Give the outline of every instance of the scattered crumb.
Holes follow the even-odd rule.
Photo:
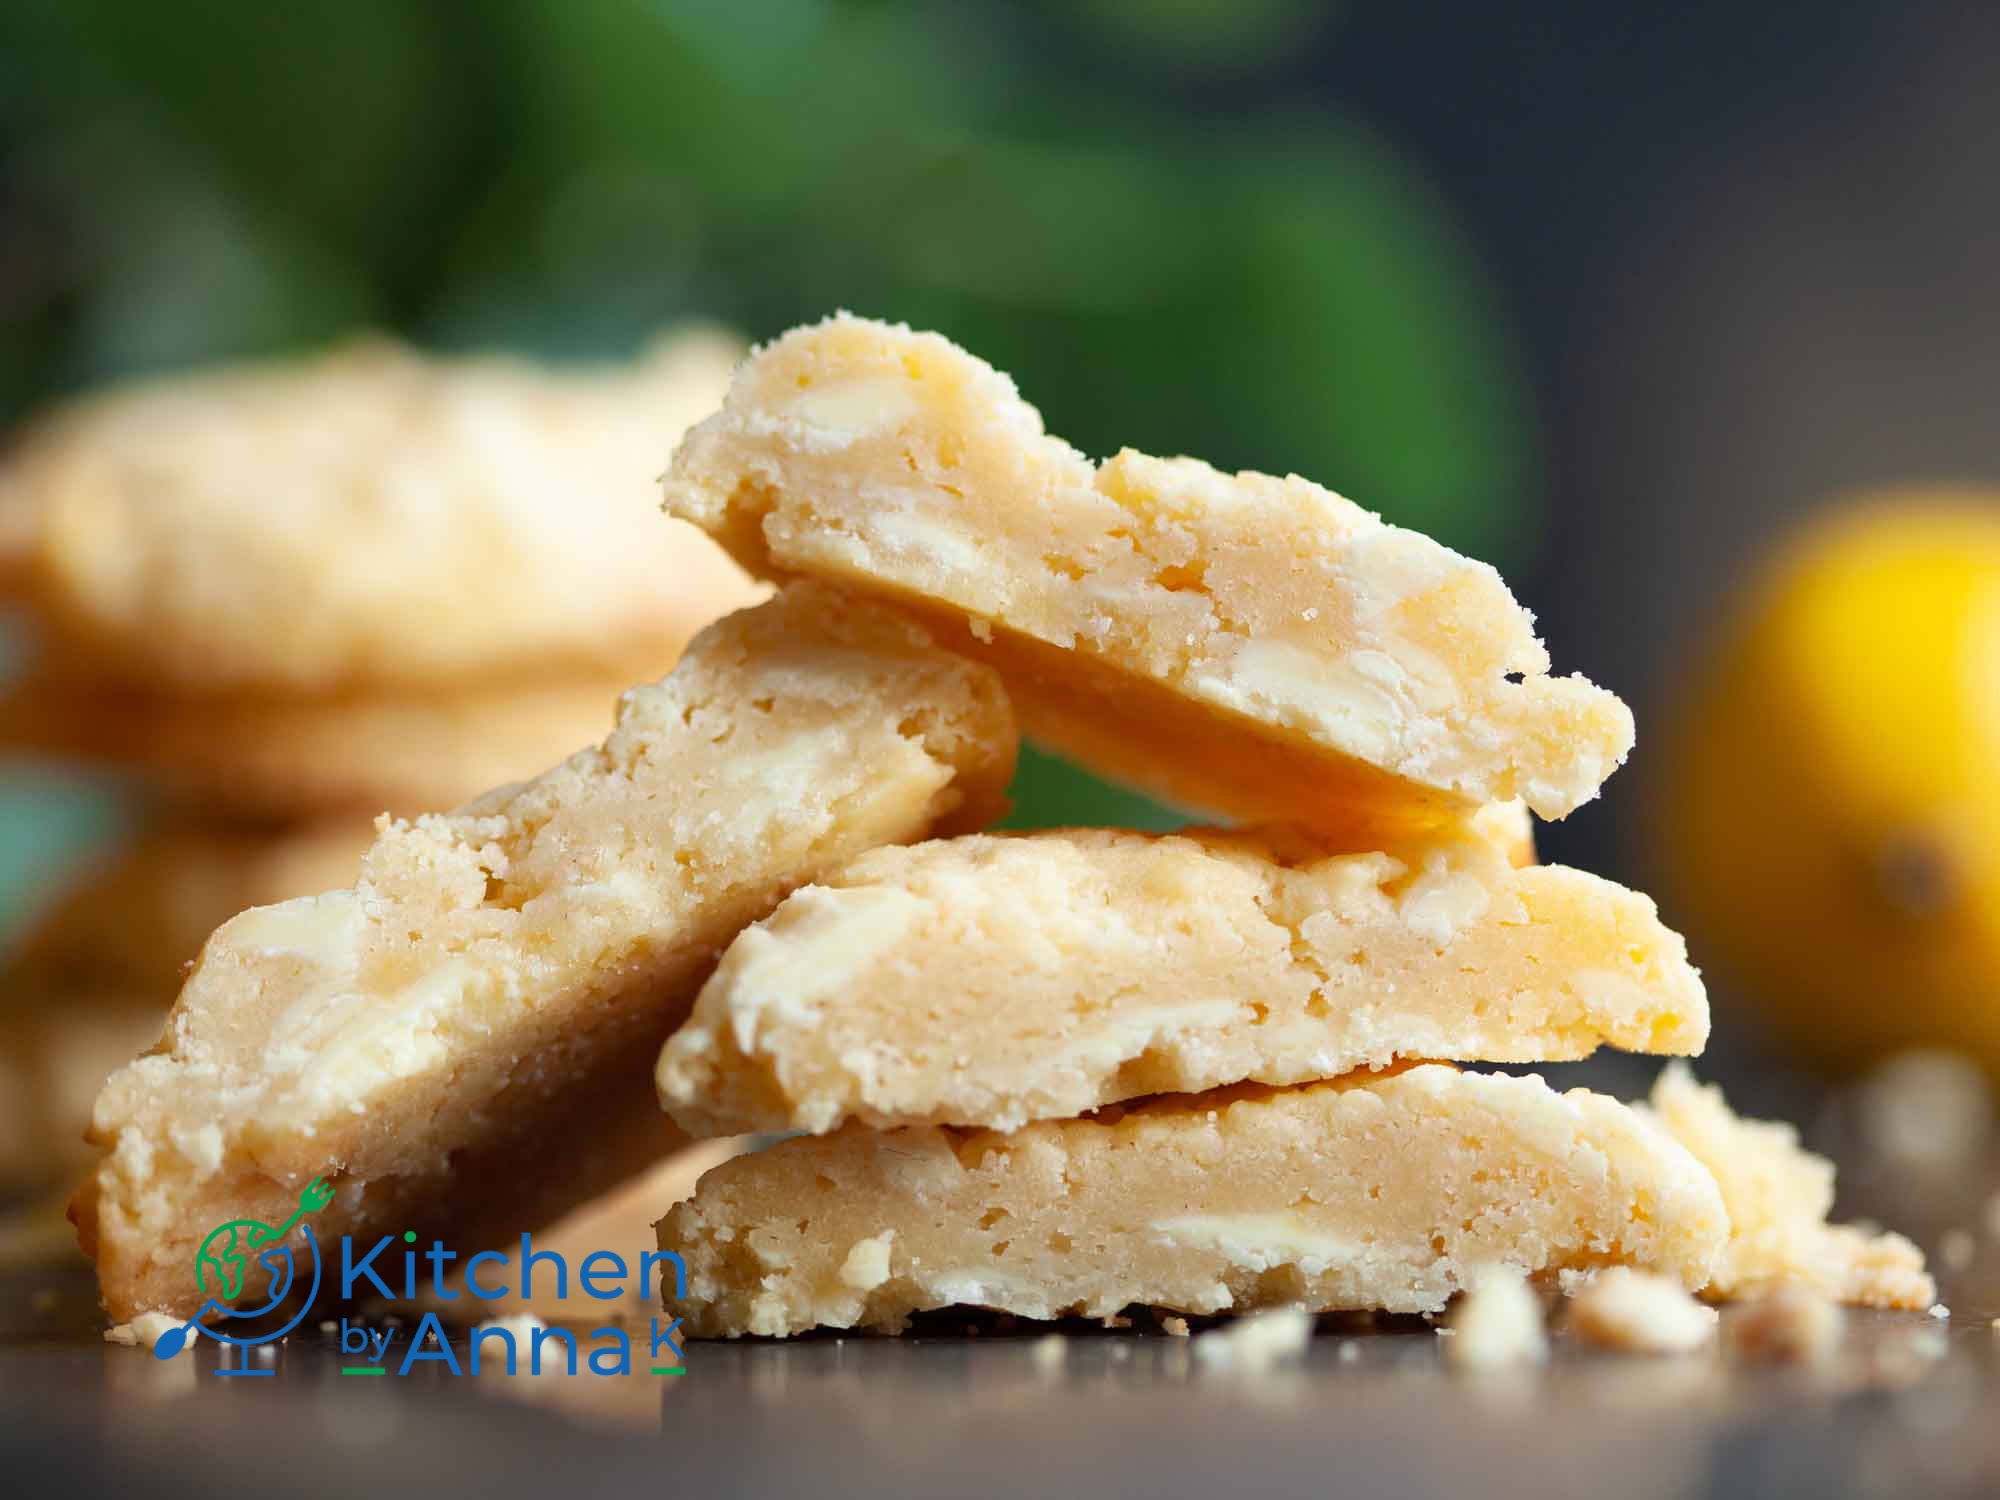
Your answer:
[[[1312,1315],[1299,1308],[1284,1308],[1239,1318],[1225,1327],[1201,1335],[1193,1344],[1195,1354],[1204,1364],[1256,1373],[1303,1354],[1315,1326]]]
[[[1931,1305],[1927,1311],[1928,1316],[1939,1321],[1948,1321],[1951,1315],[1949,1307],[1941,1302]]]
[[[993,627],[991,621],[979,616],[971,616],[966,621],[969,632],[983,644],[991,644],[993,640]]]
[[[1717,1311],[1696,1301],[1676,1279],[1623,1267],[1612,1267],[1598,1273],[1571,1300],[1567,1322],[1570,1330],[1586,1341],[1606,1348],[1645,1353],[1682,1353],[1696,1350],[1713,1338],[1719,1321]]]
[[[857,1241],[850,1249],[838,1273],[843,1284],[853,1290],[866,1293],[884,1284],[890,1278],[890,1253],[893,1231],[886,1231],[875,1236]]]
[[[1976,1255],[1976,1241],[1971,1231],[1961,1228],[1948,1229],[1939,1239],[1938,1257],[1945,1267],[1954,1271],[1963,1271],[1973,1263]]]
[[[129,1323],[115,1325],[107,1329],[103,1336],[106,1342],[127,1346],[144,1346],[152,1350],[169,1330],[180,1327],[181,1323],[164,1313],[154,1311],[139,1314]],[[192,1349],[194,1341],[190,1339],[184,1348]]]
[[[1476,1275],[1470,1288],[1452,1310],[1448,1325],[1437,1332],[1456,1335],[1444,1348],[1445,1361],[1458,1368],[1481,1369],[1543,1362],[1548,1352],[1541,1302],[1520,1272],[1493,1267]]]
[[[1132,1328],[1132,1320],[1128,1317],[1121,1314],[1113,1314],[1100,1319],[1100,1325],[1107,1330],[1123,1330]]]
[[[1723,1325],[1729,1352],[1743,1360],[1813,1364],[1825,1363],[1839,1347],[1844,1332],[1845,1316],[1838,1304],[1803,1285],[1783,1285],[1741,1306]]]
[[[317,1329],[323,1334],[329,1334],[337,1332],[339,1326],[336,1320],[328,1319],[320,1322]]]
[[[1167,1316],[1162,1321],[1162,1328],[1167,1335],[1177,1338],[1187,1338],[1190,1332],[1188,1323],[1185,1318],[1177,1316]]]
[[[1061,1334],[1052,1333],[1039,1338],[1033,1346],[1032,1357],[1036,1368],[1045,1371],[1060,1369],[1066,1361],[1068,1340]]]

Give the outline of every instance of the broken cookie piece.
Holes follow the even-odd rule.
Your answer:
[[[1007,1130],[1151,1093],[1191,1093],[1245,1081],[1286,1086],[1407,1059],[1523,1062],[1583,1058],[1603,1043],[1636,1051],[1699,1053],[1708,1035],[1707,997],[1682,945],[1644,897],[1572,868],[1514,866],[1481,836],[1435,837],[1390,852],[1332,853],[1315,840],[1275,832],[1165,836],[1078,829],[1025,836],[974,836],[874,852],[788,898],[771,916],[737,937],[661,1058],[658,1079],[665,1107],[694,1133],[833,1129],[843,1123],[980,1125]]]
[[[1578,677],[1556,678],[1530,620],[1496,572],[1298,477],[1222,473],[1200,462],[1123,452],[1100,466],[1050,435],[1007,377],[938,335],[843,315],[788,333],[740,366],[723,409],[688,432],[666,478],[666,509],[708,531],[754,574],[827,578],[920,609],[945,638],[1000,669],[1028,731],[1094,768],[1143,786],[1172,802],[1246,820],[1320,824],[1355,802],[1402,806],[1413,815],[1518,798],[1543,817],[1561,817],[1592,796],[1632,747],[1633,720],[1622,701]]]
[[[980,827],[1000,809],[1016,746],[1009,706],[991,672],[946,653],[908,621],[808,585],[711,627],[662,683],[626,694],[609,738],[529,783],[499,790],[454,814],[385,825],[352,888],[244,912],[211,936],[169,1018],[162,1046],[113,1075],[96,1103],[92,1138],[104,1155],[74,1210],[107,1307],[119,1321],[151,1309],[187,1315],[202,1304],[190,1269],[204,1234],[231,1219],[283,1223],[303,1184],[324,1176],[335,1197],[315,1221],[320,1235],[445,1231],[459,1251],[539,1225],[656,1160],[677,1136],[657,1113],[649,1067],[727,940],[792,890],[879,844]]]
[[[660,1223],[659,1246],[685,1258],[687,1294],[666,1304],[698,1336],[787,1335],[820,1326],[900,1329],[914,1312],[966,1304],[1037,1318],[1114,1315],[1133,1303],[1198,1315],[1275,1306],[1436,1313],[1482,1268],[1498,1262],[1542,1276],[1624,1262],[1652,1267],[1697,1287],[1709,1281],[1729,1228],[1713,1178],[1662,1129],[1616,1101],[1581,1090],[1559,1095],[1538,1079],[1467,1073],[1436,1064],[1283,1090],[1243,1089],[1161,1099],[1087,1119],[1037,1123],[1011,1134],[926,1127],[795,1139],[718,1167]],[[856,1246],[871,1245],[868,1276],[845,1276]]]
[[[1921,1251],[1904,1236],[1827,1223],[1834,1198],[1834,1164],[1803,1149],[1791,1124],[1743,1119],[1730,1110],[1719,1087],[1699,1085],[1686,1065],[1675,1063],[1664,1069],[1651,1094],[1650,1108],[1662,1124],[1712,1172],[1718,1183],[1732,1223],[1730,1243],[1705,1294],[1718,1298],[1749,1297],[1786,1285],[1797,1285],[1841,1303],[1920,1310],[1932,1305],[1936,1292]]]

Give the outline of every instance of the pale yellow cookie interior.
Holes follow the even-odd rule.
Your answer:
[[[1250,820],[1318,823],[1342,802],[1383,798],[1422,810],[1520,798],[1541,816],[1560,817],[1590,798],[1631,748],[1632,716],[1616,697],[1576,677],[1554,679],[1531,622],[1494,571],[1300,478],[1221,473],[1195,461],[1121,453],[1100,467],[1051,436],[1005,376],[938,336],[842,315],[783,336],[740,367],[723,410],[687,433],[666,480],[667,510],[708,530],[754,573],[824,577],[898,598],[1000,668],[1029,731],[1093,766],[1187,805]]]
[[[1718,1086],[1698,1084],[1686,1066],[1674,1063],[1661,1073],[1649,1102],[1658,1119],[1717,1177],[1732,1223],[1731,1240],[1707,1292],[1716,1297],[1747,1297],[1792,1285],[1844,1303],[1923,1310],[1937,1295],[1920,1250],[1903,1236],[1827,1222],[1834,1200],[1835,1169],[1831,1162],[1803,1149],[1791,1124],[1743,1119],[1729,1108]]]
[[[1471,1074],[1431,1065],[1280,1091],[1247,1090],[1167,1099],[1085,1120],[1036,1123],[1012,1134],[924,1127],[796,1139],[716,1168],[660,1223],[660,1246],[686,1259],[688,1296],[666,1302],[697,1336],[786,1335],[820,1326],[898,1329],[917,1311],[965,1304],[1035,1317],[1112,1315],[1133,1304],[1201,1314],[1284,1305],[1435,1313],[1480,1270],[1497,1264],[1540,1277],[1627,1262],[1659,1270],[1695,1287],[1708,1281],[1729,1229],[1714,1179],[1664,1131],[1615,1101],[1580,1090],[1558,1095],[1538,1079]]]
[[[729,937],[788,893],[874,845],[979,826],[999,810],[1016,743],[1000,686],[987,671],[939,650],[908,621],[807,586],[715,625],[663,683],[628,694],[610,738],[524,786],[501,789],[455,814],[385,825],[351,889],[248,911],[211,937],[171,1014],[163,1047],[115,1074],[96,1103],[92,1136],[105,1154],[77,1209],[113,1317],[200,1305],[189,1271],[195,1246],[213,1224],[244,1216],[282,1223],[305,1182],[326,1175],[338,1196],[316,1220],[322,1237],[382,1227],[449,1230],[456,1246],[541,1223],[655,1160],[675,1141],[652,1096],[651,1063]]]
[[[1191,1093],[1245,1081],[1285,1086],[1408,1059],[1528,1062],[1582,1058],[1603,1044],[1644,1052],[1699,1053],[1708,1035],[1707,997],[1682,943],[1643,896],[1570,868],[1515,868],[1482,837],[1436,838],[1389,852],[1331,853],[1295,836],[1211,833],[1192,837],[1077,829],[1023,836],[979,835],[873,852],[791,897],[734,941],[659,1062],[662,1102],[693,1133],[799,1129],[824,1133],[853,1118],[871,1125],[954,1124],[1008,1129],[1151,1093]]]

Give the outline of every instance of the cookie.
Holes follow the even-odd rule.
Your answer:
[[[721,334],[698,332],[667,339],[627,367],[568,372],[495,357],[432,359],[380,337],[355,341],[310,358],[142,381],[64,405],[32,423],[0,468],[0,575],[49,631],[48,658],[74,679],[121,682],[150,693],[299,695],[456,685],[479,676],[575,672],[637,680],[704,623],[750,599],[743,575],[692,529],[661,523],[652,491],[664,449],[685,425],[719,401],[739,346]]]
[[[1800,1288],[1842,1303],[1922,1310],[1934,1304],[1937,1288],[1924,1267],[1923,1253],[1903,1236],[1826,1222],[1836,1196],[1834,1164],[1805,1150],[1791,1124],[1743,1119],[1731,1111],[1718,1087],[1698,1084],[1684,1064],[1673,1064],[1660,1075],[1650,1097],[1651,1113],[1715,1175],[1734,1228],[1730,1243],[1716,1269],[1711,1292],[1730,1297],[1763,1295],[1782,1288]]]
[[[1134,1303],[1184,1313],[1242,1312],[1269,1305],[1437,1313],[1483,1267],[1496,1262],[1545,1277],[1617,1261],[1659,1269],[1696,1288],[1710,1279],[1730,1227],[1713,1177],[1665,1132],[1615,1101],[1580,1090],[1558,1095],[1538,1079],[1472,1074],[1427,1064],[1387,1076],[1361,1075],[1285,1091],[1243,1090],[1159,1100],[1087,1119],[1037,1123],[1012,1134],[928,1127],[798,1138],[718,1167],[660,1223],[659,1246],[685,1258],[687,1296],[665,1302],[695,1336],[787,1335],[822,1326],[900,1330],[915,1312],[964,1304],[1036,1318],[1115,1315]]]
[[[1319,824],[1350,802],[1398,803],[1412,815],[1520,798],[1538,815],[1557,819],[1592,797],[1632,746],[1632,716],[1619,699],[1577,677],[1555,678],[1530,620],[1495,572],[1298,477],[1222,473],[1194,460],[1122,452],[1099,467],[1052,436],[1006,377],[941,337],[844,315],[788,333],[740,366],[723,409],[687,432],[664,482],[667,511],[703,528],[760,577],[817,576],[899,601],[1002,672],[1028,734],[1171,802],[1244,820]]]
[[[51,992],[13,983],[0,996],[0,1192],[52,1191],[74,1182],[95,1157],[85,1138],[93,1100],[109,1074],[160,1037],[168,997],[157,991],[90,990]]]
[[[631,1267],[641,1266],[643,1254],[656,1250],[655,1222],[675,1204],[692,1195],[701,1175],[751,1147],[751,1141],[729,1138],[695,1142],[666,1156],[637,1176],[577,1208],[532,1237],[536,1252],[553,1252],[573,1272],[593,1254],[610,1250]],[[504,1296],[475,1296],[461,1273],[448,1276],[448,1289],[460,1293],[454,1298],[427,1298],[423,1305],[456,1322],[474,1324],[500,1317],[532,1317],[549,1324],[644,1323],[657,1312],[660,1288],[632,1278],[620,1287],[622,1295],[606,1298],[591,1297],[573,1280],[559,1287],[548,1270],[530,1282],[529,1295],[522,1295],[518,1241],[494,1247],[499,1260],[483,1262],[477,1277],[487,1290],[504,1289]]]
[[[290,829],[218,826],[174,820],[153,826],[84,872],[53,898],[31,922],[9,952],[0,992],[54,995],[98,991],[152,997],[156,1021],[163,1014],[204,941],[217,926],[239,911],[350,885],[375,833],[372,819],[358,818]]]
[[[468,685],[426,693],[406,692],[284,699],[275,697],[198,700],[94,690],[73,681],[36,677],[0,699],[0,746],[130,774],[174,808],[214,819],[267,821],[448,810],[496,785],[533,776],[604,736],[613,720],[617,698],[637,678],[604,675]],[[648,681],[670,668],[675,652],[667,651],[645,675]]]
[[[95,1105],[92,1136],[104,1155],[76,1203],[81,1241],[97,1262],[102,1299],[117,1322],[149,1309],[187,1315],[203,1304],[188,1269],[205,1233],[228,1219],[283,1223],[308,1181],[326,1177],[336,1198],[314,1221],[321,1236],[397,1231],[446,1234],[460,1252],[546,1222],[656,1161],[678,1137],[657,1110],[651,1064],[730,937],[793,890],[876,845],[980,827],[1000,811],[1016,747],[1009,705],[991,672],[944,652],[904,618],[804,585],[711,627],[665,681],[627,694],[609,738],[526,785],[500,789],[456,813],[384,825],[352,888],[242,913],[210,937],[169,1018],[165,1047],[114,1074]]]
[[[1011,1129],[1148,1094],[1191,1093],[1242,1082],[1291,1085],[1403,1060],[1536,1062],[1582,1058],[1603,1044],[1640,1052],[1700,1053],[1709,1034],[1708,1000],[1682,943],[1643,896],[1572,868],[1516,868],[1482,838],[1436,839],[1386,852],[1333,853],[1317,842],[1268,832],[1166,836],[1086,829],[1028,835],[979,835],[872,852],[790,897],[734,941],[659,1061],[661,1101],[694,1134],[945,1124]]]

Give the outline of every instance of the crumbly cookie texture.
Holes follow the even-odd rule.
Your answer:
[[[649,1165],[674,1142],[651,1090],[650,1065],[727,939],[795,888],[875,845],[979,826],[1000,809],[1016,746],[1010,709],[992,673],[945,652],[903,618],[808,585],[711,627],[667,680],[627,694],[611,736],[547,774],[447,815],[385,825],[352,888],[242,913],[211,937],[170,1016],[162,1047],[113,1075],[96,1104],[92,1135],[104,1156],[76,1204],[81,1234],[113,1316],[199,1306],[187,1268],[210,1226],[236,1217],[282,1223],[305,1182],[325,1176],[337,1197],[314,1221],[322,1238],[383,1229],[448,1232],[455,1247],[519,1234]]]
[[[1582,1058],[1604,1043],[1641,1052],[1699,1053],[1709,1033],[1707,998],[1680,938],[1662,925],[1648,899],[1575,869],[1514,866],[1480,836],[1437,837],[1390,852],[1330,853],[1314,838],[1276,832],[1162,836],[1081,829],[1021,836],[981,835],[873,852],[789,898],[733,942],[659,1062],[662,1103],[695,1134],[938,1123],[1010,1129],[1153,1093],[1191,1093],[1245,1081],[1287,1086],[1406,1059],[1525,1062]]]
[[[1538,1079],[1467,1073],[1427,1064],[1386,1076],[1363,1075],[1279,1092],[1252,1088],[1164,1099],[1086,1119],[1037,1123],[1012,1134],[927,1127],[798,1138],[717,1168],[660,1223],[660,1247],[685,1257],[689,1295],[666,1303],[697,1336],[786,1335],[820,1326],[901,1329],[911,1313],[965,1303],[1037,1318],[1114,1315],[1133,1303],[1199,1315],[1272,1306],[1438,1312],[1478,1268],[1498,1263],[1540,1276],[1627,1261],[1657,1268],[1696,1287],[1709,1280],[1729,1229],[1714,1179],[1664,1131],[1618,1102],[1580,1090],[1558,1095]],[[887,1246],[865,1278],[840,1274],[855,1245]]]
[[[1715,1309],[1695,1300],[1680,1280],[1622,1266],[1606,1268],[1590,1277],[1574,1294],[1567,1310],[1566,1325],[1575,1336],[1600,1347],[1635,1353],[1689,1353],[1710,1343],[1715,1337],[1719,1316]]]
[[[1248,820],[1317,823],[1347,802],[1390,799],[1412,810],[1521,798],[1542,817],[1560,817],[1591,798],[1632,747],[1632,715],[1615,696],[1576,677],[1554,678],[1531,621],[1495,572],[1300,478],[1221,473],[1195,460],[1122,452],[1099,467],[1052,436],[1006,376],[939,336],[844,315],[788,333],[740,366],[722,410],[687,432],[665,481],[667,511],[704,528],[755,574],[819,576],[895,597],[1001,669],[1028,731],[1098,769],[1145,786],[1172,802]]]
[[[651,680],[671,668],[682,642],[672,642],[642,672],[471,683],[430,692],[384,691],[347,695],[197,699],[118,691],[60,676],[35,675],[0,696],[0,746],[75,760],[142,777],[150,792],[184,814],[216,820],[275,821],[447,811],[494,786],[534,776],[601,738],[610,730],[618,697],[637,680]]]
[[[662,525],[653,502],[662,428],[674,433],[718,402],[741,346],[725,335],[698,331],[664,340],[629,367],[563,372],[502,358],[430,359],[380,337],[345,344],[320,356],[135,383],[55,409],[30,427],[0,469],[0,536],[9,588],[33,607],[52,638],[50,656],[76,675],[183,693],[316,693],[386,685],[458,684],[473,676],[557,668],[642,676],[699,626],[752,597],[742,573],[692,529]]]
[[[1674,1063],[1661,1073],[1650,1098],[1651,1113],[1710,1170],[1719,1184],[1732,1224],[1730,1242],[1705,1293],[1718,1298],[1750,1297],[1792,1283],[1843,1303],[1911,1309],[1926,1309],[1935,1299],[1935,1283],[1925,1270],[1922,1252],[1905,1237],[1826,1222],[1834,1201],[1834,1164],[1803,1149],[1791,1124],[1747,1120],[1732,1113],[1718,1087],[1698,1085],[1685,1064]]]
[[[373,818],[351,817],[291,828],[217,824],[171,818],[144,828],[131,840],[88,868],[43,908],[14,946],[0,979],[0,995],[110,990],[152,997],[160,1019],[211,931],[239,911],[351,885],[376,832]]]

